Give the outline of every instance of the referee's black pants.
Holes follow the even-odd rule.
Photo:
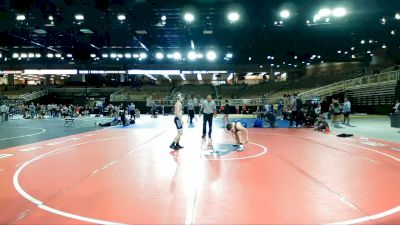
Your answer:
[[[208,136],[211,137],[212,130],[212,126],[213,114],[204,114],[203,117],[203,136],[207,135],[206,134],[206,125],[207,121],[209,125],[209,129]]]

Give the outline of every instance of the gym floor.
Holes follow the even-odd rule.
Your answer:
[[[211,140],[201,140],[201,119],[193,126],[186,125],[181,143],[185,148],[175,153],[168,148],[176,132],[172,117],[160,116],[157,120],[143,115],[134,126],[101,129],[94,126],[95,122],[108,120],[100,118],[80,118],[75,121],[75,126],[65,127],[62,119],[28,120],[16,119],[0,125],[0,224],[207,224],[400,224],[400,130],[389,128],[389,117],[374,116],[355,118],[351,121],[354,127],[335,128],[329,133],[320,133],[307,129],[249,129],[250,142],[243,153],[234,150],[232,137],[216,122]],[[356,135],[351,138],[338,138],[335,133],[351,133]]]

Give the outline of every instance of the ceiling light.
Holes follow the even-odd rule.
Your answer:
[[[12,56],[12,58],[18,58],[19,56],[19,54],[17,53],[13,53]]]
[[[237,22],[240,18],[240,17],[239,13],[235,12],[230,12],[227,17],[230,22],[232,23]]]
[[[122,14],[121,14],[117,16],[118,20],[122,21],[126,19],[126,16]]]
[[[197,57],[195,52],[194,51],[190,51],[187,56],[190,61],[192,61],[196,60]]]
[[[391,32],[391,35],[395,35],[395,30],[391,30],[390,34]]]
[[[125,59],[126,57],[127,59],[132,57],[133,56],[129,53],[126,53],[125,55]]]
[[[96,56],[96,54],[90,54],[91,59],[92,58],[95,58]]]
[[[110,56],[107,54],[102,54],[103,59],[104,58],[108,58]]]
[[[251,61],[252,59],[252,57],[249,57],[248,60]]]
[[[232,58],[233,56],[233,54],[231,53],[227,53],[226,56],[228,58]]]
[[[140,59],[146,59],[147,58],[147,54],[145,53],[140,53],[139,55]]]
[[[280,13],[280,17],[286,19],[290,17],[290,11],[288,10],[282,10]]]
[[[184,17],[185,21],[189,22],[189,23],[194,21],[194,19],[195,19],[193,14],[191,13],[185,13]]]
[[[166,21],[167,18],[164,14],[161,18],[162,21]]]
[[[49,15],[48,18],[48,20],[53,21],[54,19],[55,18],[51,15]]]
[[[81,14],[77,14],[76,16],[75,14],[75,19],[78,20],[84,20],[84,16]]]
[[[72,54],[70,54],[70,53],[66,55],[68,58],[72,58],[73,57]]]
[[[26,19],[25,15],[21,14],[19,15],[17,15],[16,18],[17,21],[24,21]]]
[[[141,56],[138,54],[133,54],[133,56],[132,54],[133,58],[139,58]]]
[[[337,53],[340,54],[341,52],[341,50],[338,50]]]
[[[305,21],[307,22],[305,23],[310,24],[310,21],[308,20]]]
[[[365,40],[361,40],[361,44],[365,44]]]
[[[335,8],[332,13],[334,15],[332,16],[338,17],[342,17],[346,15],[347,14],[347,10],[346,9],[342,7],[337,7],[339,8]]]
[[[356,58],[355,55],[350,56],[354,59]]]
[[[51,53],[48,53],[47,56],[49,58],[53,58],[55,56]]]
[[[215,60],[217,56],[215,52],[213,51],[208,51],[206,56],[209,61],[214,61]]]
[[[117,54],[117,58],[123,58],[123,54]]]
[[[61,54],[60,53],[56,53],[58,54],[55,54],[56,59],[57,58],[61,58]]]
[[[110,56],[112,58],[116,58],[117,56],[117,54],[113,53],[111,53]]]
[[[371,40],[370,38],[369,43],[372,44],[373,42],[372,38]]]
[[[172,58],[176,60],[180,60],[182,57],[180,53],[179,52],[175,52],[174,54],[173,52]]]
[[[173,58],[173,54],[167,54],[167,58],[169,59]]]
[[[400,20],[400,13],[396,13],[395,15],[395,19],[398,20]]]
[[[202,59],[203,58],[203,54],[201,53],[197,53],[196,56],[198,59]]]
[[[19,57],[23,58],[27,58],[28,55],[25,53],[21,53],[21,56]]]
[[[351,47],[351,50],[354,51],[355,49],[355,47]]]
[[[319,15],[315,15],[313,19],[313,22],[316,22],[320,20],[321,18],[321,16]]]
[[[319,15],[322,17],[326,17],[330,16],[332,12],[331,11],[329,8],[324,8],[320,10],[318,14]]]
[[[41,54],[40,53],[36,53],[35,56],[35,58],[41,58]]]
[[[367,54],[370,54],[372,52],[369,50],[368,49]]]
[[[382,47],[384,49],[388,48],[387,47],[386,44],[383,44]]]
[[[33,53],[28,53],[28,58],[34,58],[35,56],[35,54]]]
[[[158,52],[158,54],[157,52],[155,56],[156,58],[156,59],[160,60],[164,58],[164,54],[160,52]]]

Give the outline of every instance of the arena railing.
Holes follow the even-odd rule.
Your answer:
[[[395,82],[400,79],[400,70],[395,70],[397,71],[392,71],[384,73],[361,77],[348,80],[342,81],[321,87],[300,93],[299,96],[304,99],[310,99],[314,97],[320,97],[320,98],[324,97],[349,90],[356,87],[363,86],[373,85],[379,83]]]

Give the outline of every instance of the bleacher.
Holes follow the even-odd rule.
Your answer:
[[[208,95],[214,95],[214,88],[210,85],[201,85],[185,84],[187,85],[178,86],[175,90],[175,92],[179,92],[185,94],[192,94],[196,96],[205,97]]]

